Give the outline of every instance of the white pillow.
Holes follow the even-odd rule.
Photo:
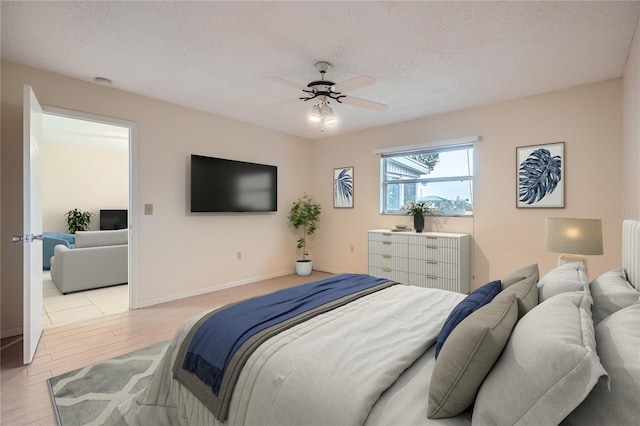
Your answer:
[[[590,283],[590,291],[594,301],[592,309],[594,323],[597,324],[605,318],[617,311],[633,304],[637,301],[640,296],[640,292],[633,287],[627,280],[623,269],[617,269],[604,273]]]
[[[640,425],[640,304],[635,304],[611,314],[595,327],[598,354],[604,367],[610,376],[610,387],[605,383],[597,383],[587,398],[567,418],[563,424],[580,426],[587,425]]]
[[[588,290],[589,286],[588,276],[585,268],[583,262],[569,262],[554,269],[541,278],[538,282],[539,302],[540,303],[549,298],[561,293],[568,292]]]
[[[545,425],[558,424],[582,402],[600,378],[608,376],[597,357],[594,328],[589,307],[591,299],[587,292],[568,292],[553,297],[535,307],[517,323],[503,352],[479,389],[472,417],[474,425]]]

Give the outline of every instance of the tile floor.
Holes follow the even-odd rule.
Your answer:
[[[128,285],[122,285],[62,295],[51,279],[50,271],[43,271],[43,288],[44,292],[43,307],[43,324],[44,328],[59,326],[84,321],[127,311],[129,306],[128,301]]]

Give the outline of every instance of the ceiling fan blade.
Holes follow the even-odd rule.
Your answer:
[[[274,76],[270,76],[269,79],[276,82],[293,87],[300,90],[304,90],[307,89],[307,86],[282,78]]]
[[[286,99],[281,101],[272,102],[268,104],[268,107],[273,107],[284,106],[292,104],[299,104],[300,102],[300,98],[295,97],[297,98]]]
[[[388,105],[380,103],[359,98],[351,96],[345,96],[340,98],[340,102],[347,104],[372,110],[376,111],[380,111],[382,112],[388,110]]]
[[[364,75],[359,76],[334,85],[332,90],[336,92],[343,92],[353,90],[371,85],[377,81],[373,77]]]

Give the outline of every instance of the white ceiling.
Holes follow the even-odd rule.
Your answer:
[[[1,58],[91,82],[98,75],[113,80],[112,87],[313,139],[423,117],[429,115],[527,96],[621,76],[640,13],[640,1],[570,2],[551,1],[543,2],[328,2],[2,2]],[[340,124],[323,133],[306,119],[311,105],[300,100],[287,102],[304,94],[293,88],[270,80],[271,75],[305,84],[320,77],[313,64],[322,59],[335,64],[326,76],[337,83],[363,74],[375,77],[376,84],[346,93],[390,105],[385,113],[332,103]]]

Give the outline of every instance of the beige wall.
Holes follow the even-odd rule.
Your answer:
[[[147,203],[154,203],[154,216],[144,216],[142,211],[131,212],[138,220],[136,253],[137,267],[135,298],[139,304],[154,303],[180,295],[193,294],[235,283],[240,283],[293,272],[296,254],[295,237],[288,225],[287,214],[291,202],[305,191],[310,191],[311,149],[308,140],[217,116],[3,61],[1,77],[2,153],[2,195],[1,330],[12,330],[22,326],[22,246],[8,242],[7,235],[22,232],[22,84],[30,84],[42,104],[136,122],[138,134],[134,172],[137,176],[134,189],[140,209]],[[279,182],[278,212],[265,214],[193,215],[187,212],[187,166],[190,153],[277,165]],[[242,251],[242,260],[236,261],[236,251]]]
[[[445,114],[311,142],[304,139],[120,91],[5,62],[2,66],[2,226],[2,330],[21,327],[22,248],[3,237],[20,231],[22,222],[21,199],[21,143],[22,85],[31,83],[42,104],[134,121],[138,126],[135,191],[140,210],[144,203],[154,203],[154,216],[144,216],[141,211],[131,212],[137,217],[137,302],[145,304],[265,277],[292,272],[296,246],[286,218],[291,201],[307,190],[323,204],[321,224],[310,251],[316,266],[331,271],[366,272],[366,230],[410,221],[406,216],[379,216],[379,160],[374,149],[475,135],[483,137],[476,147],[475,212],[474,218],[445,218],[428,221],[433,230],[463,232],[473,234],[473,288],[525,264],[538,261],[543,274],[553,267],[558,255],[544,251],[544,223],[547,216],[603,218],[605,255],[589,257],[591,276],[620,265],[620,217],[605,212],[623,205],[622,181],[623,132],[622,117],[623,84],[620,79],[478,108]],[[192,153],[279,165],[279,210],[277,214],[193,215],[186,212],[187,162]],[[515,147],[558,141],[566,142],[566,209],[515,209]],[[332,177],[333,167],[355,166],[355,209],[332,209]],[[243,261],[235,261],[236,251],[243,251]]]
[[[624,195],[620,209],[617,213],[625,218],[640,220],[640,100],[640,27],[637,27],[628,58],[625,65],[623,83],[623,103],[624,107],[623,126],[624,132],[623,155],[623,168],[624,172],[623,189]]]
[[[622,202],[622,174],[620,166],[622,155],[622,81],[618,79],[537,96],[377,128],[314,142],[314,192],[325,207],[314,253],[318,266],[337,271],[366,272],[366,229],[391,228],[397,223],[410,223],[407,217],[379,215],[379,157],[372,153],[376,149],[477,135],[482,137],[475,150],[475,214],[473,218],[440,218],[428,221],[427,227],[433,230],[470,233],[473,237],[473,289],[529,263],[538,263],[542,274],[555,267],[558,254],[544,251],[545,218],[549,216],[603,219],[604,256],[589,256],[591,276],[620,265],[621,251],[621,218],[605,214],[607,210],[619,208]],[[515,150],[519,146],[550,143],[565,141],[566,169],[566,196],[564,209],[516,209],[515,204],[516,182]],[[354,210],[332,209],[332,169],[341,166],[354,166]],[[355,245],[355,253],[350,252],[350,245]]]
[[[94,213],[90,229],[99,230],[99,209],[128,209],[129,185],[129,161],[127,149],[96,149],[57,144],[45,143],[42,147],[42,188],[43,230],[50,232],[67,232],[68,227],[65,218],[65,213],[74,208]]]

